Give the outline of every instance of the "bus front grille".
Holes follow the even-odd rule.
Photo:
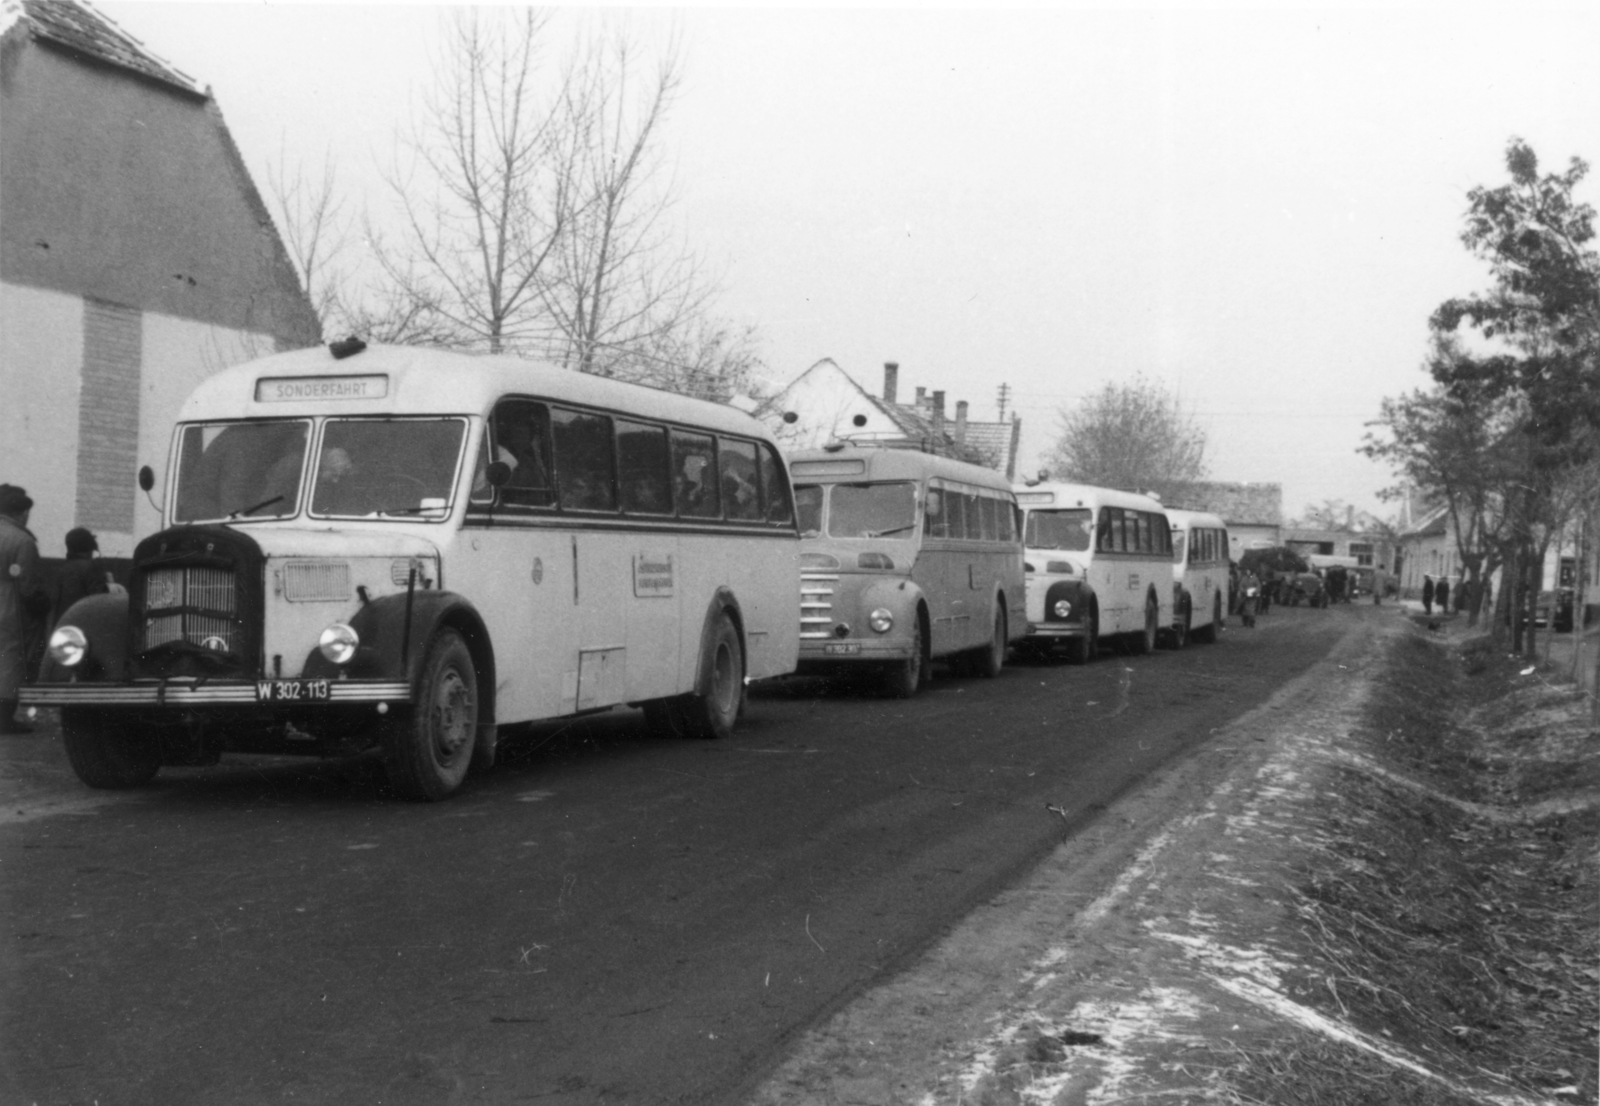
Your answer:
[[[222,652],[236,652],[238,648],[237,592],[234,573],[228,569],[208,567],[183,567],[151,570],[144,578],[144,617],[138,647],[142,652],[176,640],[214,648],[219,639],[223,645]]]
[[[829,637],[833,621],[832,610],[835,587],[839,579],[838,574],[801,573],[801,614],[800,639],[825,639]]]

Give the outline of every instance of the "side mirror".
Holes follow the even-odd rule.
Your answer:
[[[155,482],[155,477],[152,469],[148,464],[140,467],[138,474],[138,484],[141,490],[147,493],[153,489]]]
[[[497,489],[504,487],[510,480],[512,473],[511,465],[503,461],[493,461],[487,467],[485,475],[489,485]]]

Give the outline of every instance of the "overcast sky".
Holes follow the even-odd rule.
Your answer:
[[[973,418],[994,418],[1002,382],[1024,418],[1023,465],[1034,468],[1054,437],[1057,409],[1137,372],[1177,390],[1209,435],[1212,478],[1282,483],[1286,513],[1332,498],[1390,517],[1375,494],[1390,478],[1355,452],[1381,398],[1425,384],[1426,317],[1442,299],[1487,287],[1487,272],[1458,242],[1469,188],[1504,183],[1503,149],[1512,134],[1528,139],[1549,171],[1600,157],[1600,7],[1437,5],[1374,9],[1034,6],[1011,10],[730,6],[633,11],[637,32],[658,43],[675,26],[687,50],[687,84],[666,133],[686,240],[723,275],[725,315],[758,326],[770,377],[780,385],[827,356],[875,391],[885,360],[899,361],[902,397],[919,385],[971,402]],[[95,5],[213,93],[260,187],[270,162],[319,168],[332,148],[353,203],[384,204],[379,172],[427,77],[440,8],[414,4],[313,5],[136,1]],[[593,13],[574,7],[561,14],[571,28]],[[1600,207],[1594,175],[1580,197]]]

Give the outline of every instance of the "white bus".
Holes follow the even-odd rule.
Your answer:
[[[1224,521],[1214,514],[1169,508],[1167,514],[1172,534],[1174,584],[1177,589],[1175,613],[1172,634],[1178,645],[1191,636],[1197,641],[1214,642],[1225,627],[1225,620],[1230,607],[1229,538]]]
[[[800,671],[879,668],[889,693],[906,698],[927,682],[931,660],[948,658],[959,673],[993,677],[1002,669],[1010,642],[1024,629],[1022,554],[1015,501],[1008,482],[994,470],[907,449],[837,446],[789,456],[801,536]]]
[[[1147,496],[1084,485],[1044,482],[1016,487],[1016,498],[1024,514],[1024,539],[1027,576],[1027,646],[1043,654],[1063,645],[1071,662],[1084,664],[1095,656],[1101,638],[1120,636],[1139,654],[1153,651],[1163,628],[1173,626],[1172,545],[1167,518],[1159,502]]]
[[[798,540],[788,473],[778,450],[758,422],[725,406],[519,360],[350,342],[269,357],[219,372],[201,384],[182,407],[167,467],[162,530],[137,545],[128,596],[91,596],[65,614],[29,703],[61,706],[66,748],[76,773],[92,787],[136,787],[166,765],[213,763],[222,751],[337,754],[379,745],[394,787],[409,798],[439,799],[457,788],[470,765],[492,765],[498,725],[639,704],[654,728],[715,738],[729,732],[743,706],[745,681],[790,673],[797,661]]]

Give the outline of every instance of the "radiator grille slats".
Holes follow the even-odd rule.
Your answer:
[[[139,648],[143,651],[176,640],[202,646],[210,638],[221,638],[228,652],[238,651],[237,596],[234,574],[231,570],[211,567],[157,568],[146,574],[144,586],[145,617]]]
[[[833,597],[839,576],[835,574],[801,573],[801,614],[800,639],[825,639],[829,637],[833,620],[832,613]]]

